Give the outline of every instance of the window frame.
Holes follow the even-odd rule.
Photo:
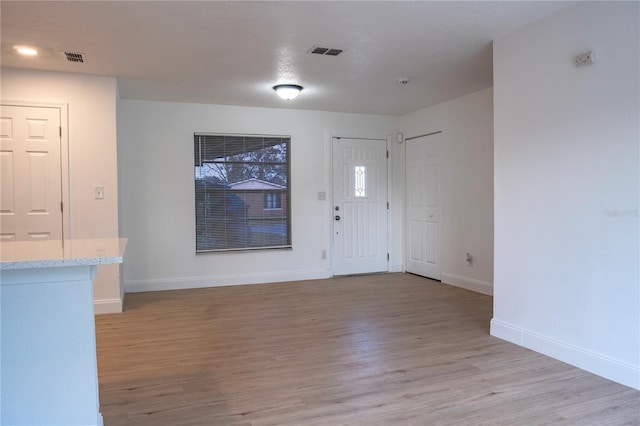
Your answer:
[[[288,135],[219,133],[215,132],[194,132],[193,136],[194,148],[194,210],[195,254],[239,252],[262,250],[291,250],[293,246],[291,207],[291,157],[292,137]],[[200,166],[200,173],[205,164],[248,164],[252,165],[261,164],[274,166],[283,165],[285,170],[284,175],[286,186],[274,182],[262,181],[263,182],[285,187],[276,192],[280,202],[277,208],[267,209],[264,202],[260,207],[261,211],[271,212],[276,211],[283,211],[280,218],[265,217],[261,219],[266,220],[272,219],[281,220],[284,227],[284,244],[250,246],[246,245],[239,247],[207,248],[199,247],[199,216],[198,197],[207,196],[208,192],[198,189],[198,183],[207,179],[198,172]],[[254,150],[234,152],[223,157],[211,157],[208,162],[203,156],[203,145],[207,142],[199,137],[229,138],[251,140],[250,145],[256,143],[258,139],[267,140],[281,139],[280,142],[265,146],[263,145],[261,149],[279,145],[284,143],[286,152],[284,162],[257,162],[253,161],[241,162],[236,160],[230,161],[222,161],[217,159],[230,157],[236,155],[258,151],[258,149]],[[245,195],[251,193],[250,189],[233,191],[228,186],[254,179],[260,181],[262,180],[257,178],[250,178],[233,183],[225,182],[218,184],[227,186],[222,190],[225,194],[241,192]],[[271,190],[263,189],[263,201],[266,201],[266,194]],[[225,245],[229,245],[225,235]],[[224,213],[224,218],[228,218],[228,214]],[[223,142],[225,149],[228,142]],[[202,217],[210,219],[211,215]],[[247,217],[246,222],[251,221]],[[211,141],[211,146],[215,145]],[[200,221],[204,220],[200,216]]]
[[[279,191],[266,191],[263,193],[264,197],[263,210],[270,210],[268,211],[277,210],[282,210],[282,192],[278,190]],[[273,202],[269,199],[273,196]],[[275,205],[275,207],[270,207],[271,204]]]

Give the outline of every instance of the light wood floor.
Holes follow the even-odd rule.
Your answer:
[[[403,273],[313,281],[134,294],[126,295],[125,313],[97,316],[97,339],[101,408],[106,426],[257,425],[592,425],[640,425],[640,392],[489,336],[492,298]]]

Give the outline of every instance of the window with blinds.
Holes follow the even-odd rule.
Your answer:
[[[256,135],[232,135],[201,133],[194,133],[194,152],[196,253],[218,251],[291,248],[290,189],[290,136]]]

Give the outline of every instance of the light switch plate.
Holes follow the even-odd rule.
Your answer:
[[[104,186],[100,185],[96,185],[95,187],[94,185],[94,198],[97,199],[104,199]]]

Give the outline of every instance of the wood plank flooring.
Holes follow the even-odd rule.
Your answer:
[[[640,425],[640,392],[489,336],[492,298],[407,274],[385,274],[313,281],[132,294],[127,295],[124,313],[96,317],[101,410],[106,426],[223,425],[238,426],[293,425]]]

